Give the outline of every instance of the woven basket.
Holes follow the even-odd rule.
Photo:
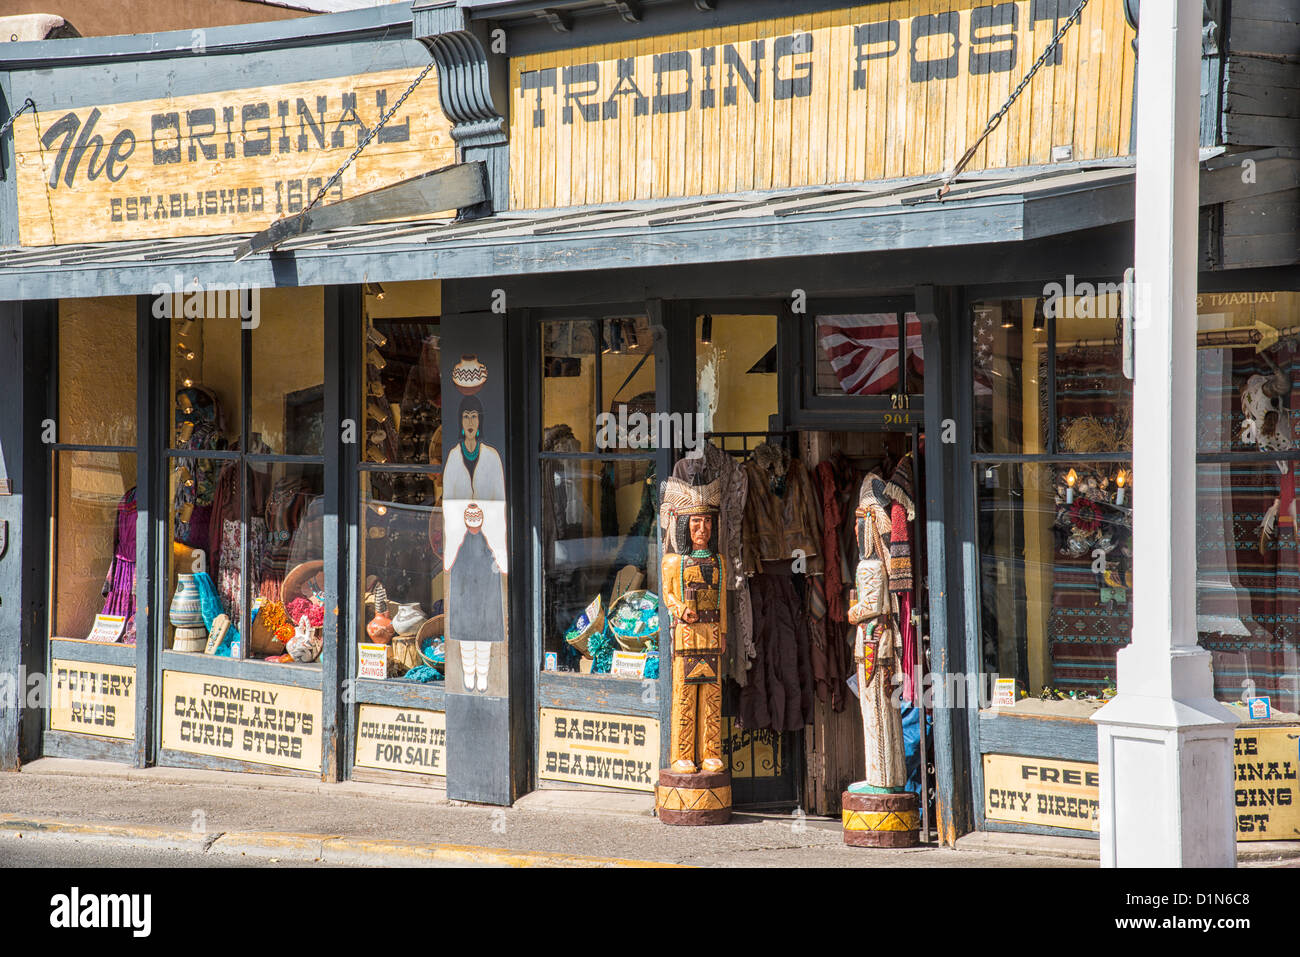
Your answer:
[[[436,615],[430,619],[423,625],[415,637],[416,644],[417,664],[424,664],[442,673],[445,662],[437,662],[425,655],[419,645],[430,637],[445,635],[445,615]]]

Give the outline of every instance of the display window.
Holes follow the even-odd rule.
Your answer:
[[[815,394],[819,396],[852,397],[904,394],[921,391],[924,360],[920,321],[914,313],[898,311],[860,312],[828,312],[814,316],[814,332],[816,345]]]
[[[392,283],[367,289],[360,350],[363,360],[360,401],[364,416],[360,470],[359,562],[360,584],[359,617],[353,630],[359,677],[440,685],[445,679],[445,576],[443,572],[442,456],[443,432],[437,287],[435,283]],[[466,442],[476,445],[472,425]]]
[[[1132,381],[1123,374],[1118,295],[1114,294],[983,300],[972,303],[972,389],[977,535],[980,548],[980,637],[984,672],[1015,678],[1018,696],[1036,700],[1101,702],[1115,691],[1115,653],[1131,640],[1133,474],[1132,469]]]
[[[58,415],[52,435],[53,503],[51,636],[129,644],[135,642],[136,558],[136,371],[137,307],[133,297],[60,300],[57,321],[57,381]]]
[[[541,494],[542,646],[544,670],[643,678],[657,676],[659,621],[656,514],[657,490],[653,452],[665,438],[656,418],[655,375],[650,329],[644,316],[597,319],[568,319],[542,323],[541,368],[541,444],[539,462]]]
[[[1123,375],[1117,296],[1065,299],[1055,308],[1033,299],[979,301],[972,306],[977,519],[981,561],[980,592],[982,658],[986,671],[1017,679],[1018,707],[1050,711],[1073,707],[1095,709],[1115,691],[1117,651],[1130,641],[1132,582],[1131,511],[1140,500],[1140,477],[1132,472],[1132,382]],[[1228,704],[1267,694],[1275,716],[1300,712],[1300,609],[1292,598],[1300,592],[1300,552],[1297,548],[1294,490],[1300,433],[1291,411],[1300,329],[1300,294],[1292,292],[1203,293],[1198,297],[1197,520],[1197,626],[1199,643],[1212,653],[1216,698]]]
[[[172,429],[168,449],[171,546],[168,552],[166,647],[172,651],[318,667],[323,641],[325,561],[322,544],[324,509],[324,384],[323,293],[313,289],[269,289],[244,302],[248,316],[233,308],[216,313],[185,307],[184,297],[174,297],[169,321],[174,402]]]

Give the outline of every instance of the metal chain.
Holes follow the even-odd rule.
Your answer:
[[[1011,106],[1048,58],[1055,50],[1070,27],[1079,20],[1089,0],[1080,0],[1079,4],[1061,26],[1055,35],[1017,86],[1000,108],[991,118],[981,134],[946,176],[936,195],[940,199],[948,192],[954,179],[962,172],[980,146],[1000,122]]]
[[[24,104],[5,121],[3,125],[0,125],[0,140],[9,131],[14,123],[20,115],[29,109],[35,111],[36,105],[30,97],[25,100]]]
[[[347,159],[322,187],[316,196],[298,215],[300,219],[322,200],[325,195],[368,144],[375,135],[397,111],[408,97],[435,66],[435,62],[431,60],[400,96],[389,110],[382,115],[377,125],[368,131]]]

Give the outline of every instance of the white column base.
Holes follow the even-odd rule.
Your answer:
[[[1236,716],[1213,698],[1203,680],[1179,681],[1189,670],[1209,672],[1209,653],[1200,649],[1180,649],[1174,661],[1166,660],[1175,690],[1182,684],[1191,695],[1183,698],[1122,692],[1097,713],[1100,792],[1100,847],[1102,867],[1236,867],[1236,822],[1234,810],[1233,748]],[[1119,653],[1131,657],[1134,646]],[[1121,660],[1121,688],[1124,668]]]

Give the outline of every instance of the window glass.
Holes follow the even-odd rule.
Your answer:
[[[440,285],[435,281],[367,285],[361,350],[364,357],[361,389],[366,421],[360,480],[358,608],[351,633],[360,676],[430,683],[445,680],[442,476],[443,429],[441,380]],[[459,422],[446,423],[459,431]]]
[[[1290,413],[1295,403],[1291,396],[1297,363],[1297,337],[1300,333],[1300,292],[1273,291],[1269,292],[1204,293],[1198,296],[1198,450],[1210,452],[1244,452],[1277,451],[1300,448],[1300,419]]]
[[[212,652],[224,657],[240,657],[235,638],[244,630],[241,615],[245,611],[240,557],[244,539],[241,512],[240,466],[238,460],[206,459],[199,457],[172,458],[169,485],[174,533],[168,560],[168,611],[165,632],[165,646],[171,650],[202,653],[207,651],[207,640],[217,615],[224,614],[230,627],[224,642]],[[256,559],[249,557],[250,569]]]
[[[396,477],[385,473],[365,473],[362,477],[360,536],[360,563],[362,571],[362,608],[355,639],[360,644],[381,644],[389,646],[387,677],[399,678],[422,663],[434,670],[428,680],[440,681],[444,679],[442,641],[444,633],[443,521],[440,498],[437,505],[394,499],[387,480]]]
[[[1039,299],[1001,299],[975,302],[972,308],[972,347],[973,379],[972,412],[975,451],[1001,454],[1038,453],[1046,450],[1047,327]]]
[[[238,441],[242,426],[241,343],[241,324],[238,318],[193,318],[184,315],[184,298],[173,296],[156,300],[171,309],[171,362],[175,401],[175,423],[174,448],[196,450],[224,448]]]
[[[56,539],[51,565],[55,572],[52,632],[57,637],[80,639],[90,637],[97,615],[114,616],[112,631],[117,640],[134,641],[136,538],[136,455],[129,453],[74,451],[56,452],[54,464],[56,487]]]
[[[769,416],[778,412],[776,361],[777,321],[776,316],[734,316],[713,315],[697,317],[696,383],[697,407],[704,432],[765,432],[769,427]]]
[[[63,444],[129,446],[136,445],[137,395],[136,301],[134,297],[107,297],[94,299],[67,299],[58,301],[58,364],[59,416],[58,441]]]
[[[256,309],[250,334],[250,430],[258,434],[274,453],[293,455],[323,455],[322,435],[324,407],[323,291],[319,288],[258,290],[252,302]]]
[[[1132,450],[1132,381],[1123,375],[1119,292],[1108,292],[1102,295],[1062,297],[1055,308],[1056,338],[1056,409],[1057,443],[1059,452],[1087,454]],[[1053,312],[1049,301],[1048,316]]]
[[[644,317],[607,318],[603,322],[604,350],[601,357],[602,402],[600,411],[607,412],[618,419],[638,413],[649,415],[655,411],[655,366],[648,320]],[[648,427],[643,434],[635,428],[637,419],[633,421],[619,443],[620,452],[657,447],[658,432]]]
[[[900,392],[919,391],[918,378],[922,371],[920,323],[915,313],[905,313],[902,318],[907,325],[906,360],[900,373],[899,350],[899,314],[895,312],[824,314],[816,316],[816,394],[828,396],[877,396]]]
[[[601,354],[597,337],[600,327],[597,321],[582,319],[545,322],[542,326],[542,401],[543,451],[594,451],[597,408],[596,386]]]
[[[985,671],[1017,679],[1017,688],[1033,695],[1100,695],[1115,679],[1115,654],[1130,640],[1131,624],[1133,479],[1128,464],[1071,462],[1055,464],[980,464],[977,468],[977,511],[980,552],[981,639]]]
[[[1274,461],[1228,464],[1201,463],[1197,469],[1197,626],[1200,644],[1212,652],[1216,697],[1225,702],[1261,695],[1271,696],[1274,712],[1300,712],[1300,557],[1295,519],[1294,463],[1286,462],[1287,474]]]
[[[634,651],[657,650],[657,630],[656,491],[653,463],[627,460],[608,461],[549,459],[541,463],[543,514],[543,651],[555,657],[555,670],[602,673],[610,671],[610,653],[615,650]]]

